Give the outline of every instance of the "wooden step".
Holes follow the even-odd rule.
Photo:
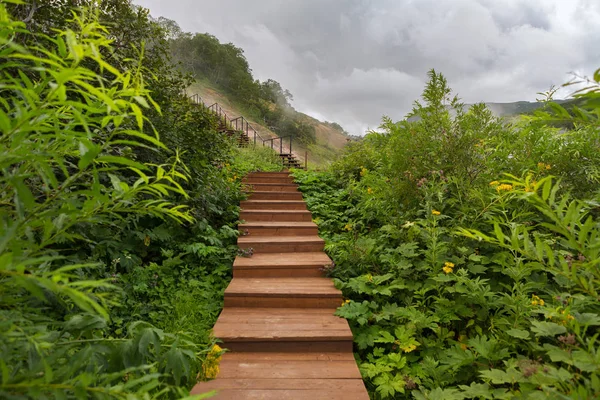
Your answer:
[[[318,235],[318,226],[313,222],[300,222],[278,221],[260,222],[247,222],[238,226],[239,230],[245,234],[252,236],[303,236]]]
[[[286,192],[298,192],[298,186],[293,183],[249,183],[245,185],[251,190],[254,191],[265,191]]]
[[[261,221],[265,222],[272,221],[305,222],[309,222],[312,221],[312,214],[307,210],[278,210],[273,209],[269,210],[242,210],[238,219],[248,222],[254,222]]]
[[[314,252],[323,251],[324,247],[324,240],[316,236],[243,236],[238,238],[238,246],[242,249],[252,248],[255,253],[277,253],[300,252]]]
[[[237,257],[234,262],[233,267],[234,278],[253,277],[257,278],[264,277],[319,277],[323,276],[323,269],[331,265],[332,261],[324,252],[305,252],[303,253],[267,253],[255,254],[251,257]]]
[[[248,173],[247,177],[249,178],[260,177],[289,177],[290,175],[289,171],[281,171],[279,172],[252,172]]]
[[[223,341],[223,347],[236,352],[251,351],[258,351],[273,352],[275,348],[293,352],[327,351],[334,352],[346,350],[352,352],[352,333],[345,319],[334,316],[335,309],[305,308],[238,308],[228,307],[223,310],[214,327],[213,335]],[[319,346],[314,346],[312,342],[323,343]],[[325,343],[332,344],[328,349]]]
[[[248,200],[244,201],[241,201],[240,205],[243,212],[247,210],[307,210],[305,202],[301,200]]]
[[[289,175],[287,176],[274,176],[276,177],[268,176],[247,176],[242,179],[242,183],[248,184],[257,183],[280,183],[287,184],[294,183],[294,178]]]
[[[263,191],[253,191],[249,196],[249,200],[303,200],[302,193],[298,192],[285,192]]]
[[[350,352],[340,353],[318,353],[274,352],[272,353],[228,353],[224,355],[218,378],[212,381],[198,383],[192,390],[191,395],[217,390],[216,399],[247,400],[251,399],[282,400],[370,400],[356,364]]]
[[[301,278],[233,278],[230,284],[225,291],[224,300],[224,307],[264,307],[287,308],[329,308],[334,309],[340,306],[342,302],[342,296],[341,291],[335,288],[331,279],[325,278]]]

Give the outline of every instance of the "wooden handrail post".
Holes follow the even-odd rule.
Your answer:
[[[305,151],[305,168],[303,169],[307,170],[307,165],[308,155],[308,151]]]

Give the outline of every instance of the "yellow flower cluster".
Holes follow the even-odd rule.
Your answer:
[[[513,189],[513,186],[509,184],[501,184],[497,186],[496,189],[498,192],[503,191],[509,191]]]
[[[526,191],[524,192],[534,192],[535,190],[535,186],[537,185],[537,181],[532,181],[531,183],[527,184],[527,185],[524,190]]]
[[[496,186],[500,185],[500,182],[496,181],[493,181],[488,184],[491,186]]]
[[[441,213],[440,212],[436,210],[432,210],[432,215],[437,216],[439,216]]]
[[[550,164],[546,164],[542,162],[539,162],[537,165],[539,170],[549,170],[551,169],[551,165]]]
[[[545,304],[544,300],[535,295],[532,295],[532,299],[531,304],[534,306],[544,306]]]
[[[221,363],[223,349],[219,345],[215,344],[210,351],[207,356],[205,361],[202,366],[204,377],[208,379],[212,379],[216,378],[220,371],[219,366],[220,361]]]
[[[451,262],[445,262],[444,267],[442,268],[445,273],[447,274],[452,273],[455,266],[455,264]]]
[[[344,301],[343,301],[341,305],[341,306],[345,306],[345,305],[350,303],[352,301],[348,299]]]
[[[369,187],[368,189],[367,187],[367,190],[368,194],[373,194],[373,189]]]
[[[365,167],[361,167],[361,169],[360,176],[364,176],[366,175],[368,171]]]
[[[559,318],[562,320],[556,322],[559,323],[563,325],[566,325],[570,320],[574,320],[576,318],[575,317],[565,310],[561,310],[559,311],[560,315]],[[554,318],[550,315],[548,315],[547,318],[551,320]]]
[[[347,231],[351,231],[352,229],[352,224],[348,223],[344,226],[344,228],[343,229]]]

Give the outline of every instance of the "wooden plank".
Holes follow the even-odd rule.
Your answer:
[[[252,192],[249,196],[249,200],[303,200],[302,193],[298,192],[286,192],[264,191],[257,191]]]
[[[245,390],[227,389],[220,392],[214,397],[211,398],[222,400],[308,400],[370,400],[366,393],[346,391],[341,392],[337,390],[316,390],[312,389],[296,390]]]
[[[290,378],[305,379],[323,378],[340,379],[348,378],[362,379],[355,361],[294,361],[290,360],[284,361],[251,361],[243,362],[236,360],[231,360],[223,359],[220,365],[220,371],[219,378],[230,379],[228,378],[259,379],[263,378],[272,379],[286,379]]]
[[[305,221],[307,222],[312,221],[312,214],[307,210],[280,210],[273,209],[269,210],[242,210],[240,214],[239,219],[247,222],[256,221]]]
[[[250,360],[261,361],[288,361],[292,360],[301,361],[354,361],[354,355],[350,352],[314,352],[310,353],[294,352],[269,353],[261,352],[240,352],[236,353],[228,352],[223,357],[233,361],[246,361]]]
[[[325,332],[318,329],[292,331],[284,329],[252,330],[246,330],[241,327],[239,329],[229,326],[225,327],[221,326],[215,327],[213,335],[225,341],[266,341],[270,340],[277,341],[302,341],[321,340],[338,341],[353,340],[352,333],[348,327],[344,329],[329,329]]]
[[[270,253],[293,252],[318,252],[323,250],[324,246],[324,240],[316,236],[243,236],[238,238],[237,242],[239,247],[244,249],[253,248],[255,253]]]
[[[324,390],[353,391],[364,390],[364,385],[361,379],[219,379],[202,383],[204,390],[242,389],[283,389],[294,390],[305,389]]]
[[[234,261],[233,268],[242,268],[240,269],[259,267],[270,267],[274,268],[295,267],[322,267],[331,265],[332,261],[324,252],[308,252],[304,253],[264,253],[256,254],[251,257],[244,257],[238,256]]]
[[[249,341],[238,342],[234,341],[224,342],[222,347],[226,348],[233,352],[255,352],[276,353],[289,352],[308,353],[312,352],[316,353],[331,352],[346,352],[352,355],[353,347],[353,343],[351,340],[341,341],[321,341],[317,340],[307,341],[277,341],[269,340],[267,341],[257,341],[253,342]]]
[[[305,309],[307,310],[291,308],[293,309],[278,308],[280,309],[264,308],[254,308],[250,309],[244,308],[227,308],[222,311],[222,313],[226,313],[230,315],[246,315],[255,313],[258,314],[262,313],[264,314],[269,313],[274,316],[283,317],[288,316],[292,318],[296,318],[296,316],[309,315],[332,315],[336,312],[336,308],[326,309]]]
[[[369,396],[365,392],[355,391],[335,389],[326,390],[322,389],[268,389],[264,390],[254,389],[225,389],[218,392],[216,396],[210,399],[229,400],[305,400],[369,400]],[[199,394],[203,392],[193,392]]]
[[[297,296],[303,297],[322,296],[341,296],[341,291],[335,287],[331,279],[325,278],[312,278],[233,278],[225,292],[225,295],[238,296],[247,296],[267,294],[273,294],[284,295],[288,297]]]
[[[240,202],[241,211],[248,210],[307,210],[305,202],[301,200],[247,200]]]

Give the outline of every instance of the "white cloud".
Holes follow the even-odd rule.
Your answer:
[[[276,79],[294,94],[296,108],[312,115],[339,122],[352,133],[363,133],[366,127],[377,127],[384,113],[398,120],[405,115],[422,90],[427,71],[432,68],[444,73],[459,96],[468,102],[534,100],[537,92],[548,90],[551,84],[559,85],[569,79],[568,73],[572,71],[589,74],[600,65],[600,54],[597,49],[600,38],[600,2],[592,0],[380,0],[376,2],[359,0],[262,0],[256,3],[244,0],[133,0],[150,9],[153,15],[174,19],[187,31],[212,33],[225,43],[230,41],[243,48],[256,77]]]

